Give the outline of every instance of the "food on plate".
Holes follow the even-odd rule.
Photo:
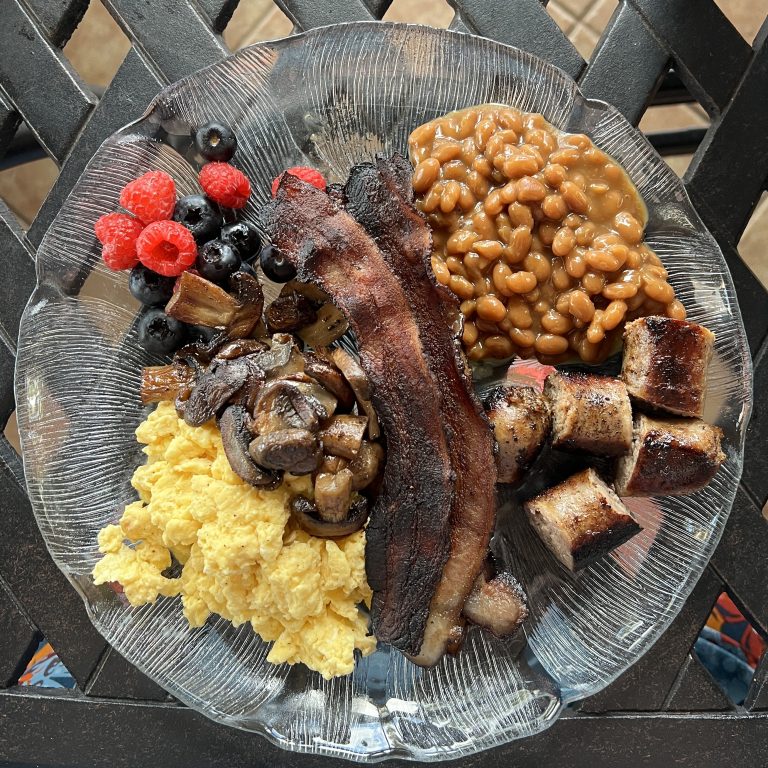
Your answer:
[[[192,627],[201,627],[212,612],[238,625],[248,622],[265,641],[274,643],[267,658],[271,663],[304,663],[327,678],[352,672],[356,649],[365,655],[375,650],[376,640],[368,634],[367,618],[358,606],[371,600],[366,580],[364,557],[365,535],[361,529],[341,538],[317,538],[307,533],[296,521],[291,509],[291,497],[300,494],[312,497],[311,478],[286,476],[282,486],[270,490],[252,487],[232,472],[215,422],[192,428],[176,415],[172,402],[162,402],[137,429],[137,439],[146,445],[147,463],[136,469],[132,482],[141,499],[127,506],[118,525],[109,525],[99,533],[99,546],[103,556],[94,569],[95,583],[119,582],[128,601],[134,607],[153,602],[160,596],[181,596],[184,614]],[[167,571],[175,561],[181,571]]]
[[[639,532],[641,528],[620,498],[598,475],[594,469],[588,468],[526,502],[524,507],[531,524],[552,554],[569,570],[577,571],[617,547]]]
[[[438,288],[428,273],[429,229],[411,203],[410,168],[400,157],[356,166],[341,196],[333,197],[292,175],[285,175],[277,188],[275,200],[264,207],[263,222],[274,244],[296,268],[299,279],[322,287],[346,317],[356,337],[361,364],[369,379],[371,400],[388,442],[382,489],[372,509],[367,531],[366,568],[373,592],[372,625],[377,638],[402,649],[423,665],[436,664],[444,652],[487,552],[495,516],[493,439],[458,352],[454,331],[444,320],[452,298]]]
[[[555,372],[546,378],[543,395],[547,398],[552,416],[552,445],[556,448],[608,456],[622,455],[628,451],[632,440],[632,413],[630,400],[624,382],[613,378],[574,372]]]
[[[489,630],[498,637],[507,637],[516,631],[527,617],[528,611],[525,594],[520,584],[507,569],[496,574],[491,564],[486,564],[477,577],[472,590],[466,600],[463,611],[464,617],[470,622]]]
[[[412,131],[409,161],[397,154],[354,165],[345,184],[330,183],[315,169],[297,165],[276,176],[257,228],[237,213],[250,201],[251,182],[231,163],[238,139],[227,125],[214,120],[192,132],[202,192],[177,199],[174,180],[155,170],[126,185],[120,200],[127,212],[106,213],[94,225],[107,267],[131,270],[128,289],[143,305],[136,329],[141,346],[166,360],[143,368],[141,403],[157,406],[136,432],[149,459],[132,480],[141,497],[98,536],[103,557],[93,571],[97,583],[118,582],[132,606],[179,594],[189,623],[200,627],[213,612],[238,625],[247,621],[272,646],[269,662],[301,662],[329,677],[352,672],[356,651],[367,654],[382,640],[426,668],[459,651],[473,624],[503,638],[515,634],[528,615],[526,594],[508,567],[493,562],[497,485],[566,568],[577,572],[642,530],[619,496],[691,493],[710,481],[723,461],[720,429],[695,419],[649,417],[632,409],[701,417],[714,335],[687,320],[658,257],[643,241],[646,208],[624,171],[585,136],[558,132],[541,117],[494,104],[445,115]],[[586,363],[600,362],[616,351],[624,333],[622,378],[555,369],[537,389],[517,382],[513,371],[484,385],[482,404],[473,381],[513,355],[557,364],[576,355]],[[265,303],[264,279],[279,284],[279,295]]]
[[[641,414],[635,420],[631,450],[627,455],[618,460],[616,475],[616,491],[623,496],[678,495],[691,493],[702,488],[711,480],[726,457],[721,448],[722,431],[717,427],[696,419],[663,418],[659,419]]]
[[[498,451],[496,457],[498,483],[518,484],[522,481],[527,470],[538,455],[549,433],[551,426],[551,414],[545,398],[532,387],[522,386],[498,386],[485,396],[484,403],[485,409],[493,428]]]
[[[680,416],[701,418],[703,414],[708,369],[715,338],[713,333],[701,325],[665,317],[646,317],[627,324],[624,339],[625,349],[621,375],[633,400],[640,406]]]
[[[432,267],[438,281],[461,299],[461,310],[466,320],[462,339],[470,360],[534,356],[546,362],[557,362],[574,353],[589,363],[608,358],[620,340],[623,321],[644,315],[661,314],[683,320],[686,311],[667,281],[667,272],[657,255],[642,239],[647,216],[641,197],[623,169],[584,134],[568,134],[557,130],[540,115],[526,113],[501,105],[482,105],[453,112],[417,127],[408,138],[418,208],[425,213],[433,231]]]

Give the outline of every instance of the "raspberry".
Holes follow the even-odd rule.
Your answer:
[[[158,221],[150,224],[143,230],[137,241],[137,252],[141,263],[149,269],[163,276],[175,276],[180,274],[195,262],[197,250],[193,236],[183,225],[172,221]]]
[[[94,232],[103,245],[102,255],[105,263],[109,268],[116,270],[130,269],[138,263],[138,258],[136,248],[137,239],[143,228],[141,222],[127,214],[117,213],[111,213],[100,217],[94,224]]]
[[[171,218],[176,202],[176,192],[174,180],[166,173],[162,171],[150,171],[126,185],[123,189],[120,196],[120,205],[134,214],[145,224]]]
[[[227,163],[219,162],[210,162],[203,166],[199,174],[199,181],[206,195],[211,199],[223,206],[228,208],[239,209],[244,207],[251,192],[251,187],[248,178],[239,170]]]
[[[287,173],[295,176],[317,188],[323,190],[326,188],[326,181],[320,172],[312,168],[304,166],[296,166],[288,169],[275,178],[272,183],[271,189],[272,197],[275,197],[280,182],[284,174]]]

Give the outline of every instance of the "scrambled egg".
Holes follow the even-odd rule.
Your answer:
[[[364,560],[365,535],[362,530],[340,540],[314,538],[293,524],[289,512],[290,498],[297,493],[312,495],[309,477],[288,477],[277,490],[263,491],[244,483],[230,468],[217,427],[212,422],[196,429],[177,417],[172,403],[164,402],[136,429],[137,439],[146,446],[147,463],[137,469],[131,481],[141,499],[127,506],[119,524],[106,526],[98,535],[99,549],[104,555],[92,571],[96,584],[119,582],[131,606],[154,602],[158,596],[181,596],[184,613],[191,626],[200,627],[213,612],[238,625],[248,622],[264,640],[275,642],[267,658],[271,663],[303,663],[328,678],[353,672],[355,648],[367,655],[375,649],[375,639],[367,633],[367,620],[357,607],[362,602],[369,603],[371,592],[366,582]],[[163,575],[172,563],[172,554],[183,567],[177,579]]]

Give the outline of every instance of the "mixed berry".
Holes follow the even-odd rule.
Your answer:
[[[251,183],[242,171],[229,163],[237,149],[237,137],[229,125],[213,120],[191,132],[196,152],[203,162],[198,175],[201,193],[178,197],[174,179],[164,171],[151,171],[128,183],[120,193],[119,203],[123,211],[103,215],[94,224],[95,233],[102,246],[102,257],[106,266],[114,270],[130,270],[129,291],[144,307],[137,325],[139,341],[148,351],[158,354],[171,354],[184,344],[199,337],[204,328],[190,324],[168,314],[165,309],[177,289],[179,276],[187,270],[226,291],[242,273],[256,279],[255,265],[259,265],[264,275],[274,282],[286,283],[295,277],[295,271],[281,253],[269,243],[264,243],[255,227],[246,221],[237,219],[237,212],[245,207],[251,195]],[[324,190],[327,182],[318,171],[305,167],[292,167],[286,171]],[[273,196],[284,173],[272,182]]]

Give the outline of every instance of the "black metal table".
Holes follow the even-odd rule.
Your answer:
[[[535,766],[560,762],[579,768],[656,766],[668,761],[681,766],[719,766],[736,758],[762,765],[768,752],[768,654],[759,667],[744,706],[733,706],[690,651],[718,595],[725,589],[761,634],[768,637],[768,524],[761,513],[768,497],[768,413],[768,294],[741,260],[736,246],[768,179],[768,19],[752,46],[741,37],[712,0],[622,0],[588,63],[583,60],[538,0],[450,0],[456,12],[451,28],[481,34],[543,56],[577,79],[586,95],[612,102],[635,124],[650,105],[697,101],[712,118],[708,130],[659,133],[650,137],[662,152],[696,151],[684,181],[698,211],[721,245],[733,274],[754,360],[756,405],[748,433],[744,475],[722,543],[678,618],[649,653],[616,682],[569,713],[545,734],[463,760],[464,765]],[[284,753],[257,736],[219,726],[174,701],[108,647],[89,622],[80,599],[48,557],[26,496],[20,459],[5,438],[0,435],[0,766],[27,764],[50,766],[216,766],[329,765],[330,760]],[[14,410],[13,371],[19,316],[34,285],[34,252],[74,182],[104,137],[139,115],[162,86],[228,55],[221,36],[239,0],[103,0],[133,44],[109,87],[100,97],[80,80],[60,51],[86,10],[89,0],[3,0],[0,18],[0,157],[40,147],[61,166],[58,180],[27,233],[0,200],[0,252],[4,261],[0,292],[0,416],[4,425]],[[336,22],[381,18],[392,0],[275,0],[299,30]],[[43,635],[52,644],[79,684],[74,691],[21,688],[14,684]]]

